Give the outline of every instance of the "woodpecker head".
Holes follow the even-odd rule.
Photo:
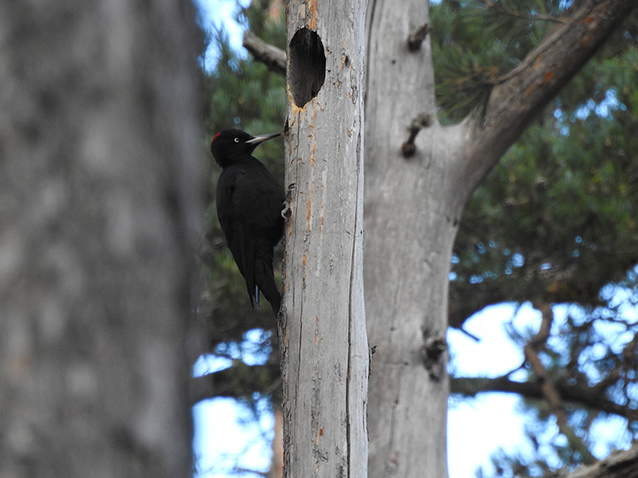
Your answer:
[[[280,135],[279,133],[261,135],[253,136],[243,131],[235,129],[227,129],[216,134],[213,138],[210,145],[211,151],[218,165],[223,168],[231,164],[237,159],[247,155],[250,155],[259,144]]]

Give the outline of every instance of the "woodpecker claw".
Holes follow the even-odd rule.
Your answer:
[[[292,192],[296,187],[296,183],[291,183],[288,188],[286,199],[283,204],[283,208],[281,212],[281,216],[286,220],[290,219],[292,214],[292,210],[290,206],[292,201]]]

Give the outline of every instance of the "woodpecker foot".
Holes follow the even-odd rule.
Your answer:
[[[283,208],[281,212],[281,216],[286,220],[289,220],[292,214],[292,210],[290,206],[292,201],[292,195],[293,191],[296,187],[296,183],[291,183],[288,187],[286,199],[283,204]]]

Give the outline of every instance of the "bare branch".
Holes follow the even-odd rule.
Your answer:
[[[432,125],[432,118],[428,114],[422,113],[412,120],[408,129],[409,135],[408,139],[402,144],[401,149],[403,155],[406,159],[412,156],[416,153],[416,147],[414,143],[417,135],[421,129],[429,127]]]
[[[423,41],[424,41],[427,35],[431,30],[430,24],[426,23],[415,30],[409,35],[408,40],[408,47],[409,51],[414,52],[419,50]]]
[[[247,473],[256,474],[262,476],[266,478],[269,476],[269,472],[264,472],[252,469],[244,468],[240,467],[236,467],[232,470],[236,473]]]
[[[539,383],[531,381],[523,382],[516,382],[509,379],[507,375],[495,378],[457,377],[451,379],[451,393],[458,394],[469,397],[474,396],[480,393],[493,392],[515,393],[531,399],[544,399]],[[579,384],[571,385],[562,379],[554,381],[554,385],[562,400],[581,406],[613,414],[632,420],[638,420],[638,411],[617,404],[609,400],[604,393],[600,393],[592,387],[587,387]]]
[[[575,444],[580,448],[583,455],[583,462],[588,464],[594,462],[594,458],[585,447],[578,445],[582,445],[582,441],[576,434],[567,421],[567,411],[562,402],[561,397],[555,386],[553,380],[540,358],[538,352],[545,348],[547,340],[550,336],[550,331],[554,316],[551,304],[545,302],[535,306],[542,314],[542,318],[538,333],[524,347],[524,355],[526,360],[530,365],[534,373],[534,377],[538,382],[542,393],[556,419],[557,424],[561,433],[566,437],[571,444]]]
[[[241,398],[248,398],[255,392],[268,394],[273,392],[280,384],[278,364],[274,363],[253,366],[247,365],[239,360],[234,360],[233,367],[191,379],[191,403],[194,404],[204,399],[220,397]]]
[[[285,77],[287,60],[285,51],[267,43],[258,37],[250,31],[246,31],[243,40],[243,45],[254,57],[258,61],[266,65],[268,69],[274,73]]]

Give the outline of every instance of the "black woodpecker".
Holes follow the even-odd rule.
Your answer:
[[[217,163],[222,169],[217,185],[216,198],[217,214],[228,246],[241,273],[245,279],[248,294],[253,307],[259,307],[259,290],[263,294],[277,316],[280,307],[281,297],[275,282],[273,268],[273,250],[283,236],[284,222],[282,211],[286,197],[283,189],[262,163],[251,154],[258,145],[267,140],[279,136],[279,133],[255,136],[236,129],[229,129],[216,133],[211,142],[211,151]]]

